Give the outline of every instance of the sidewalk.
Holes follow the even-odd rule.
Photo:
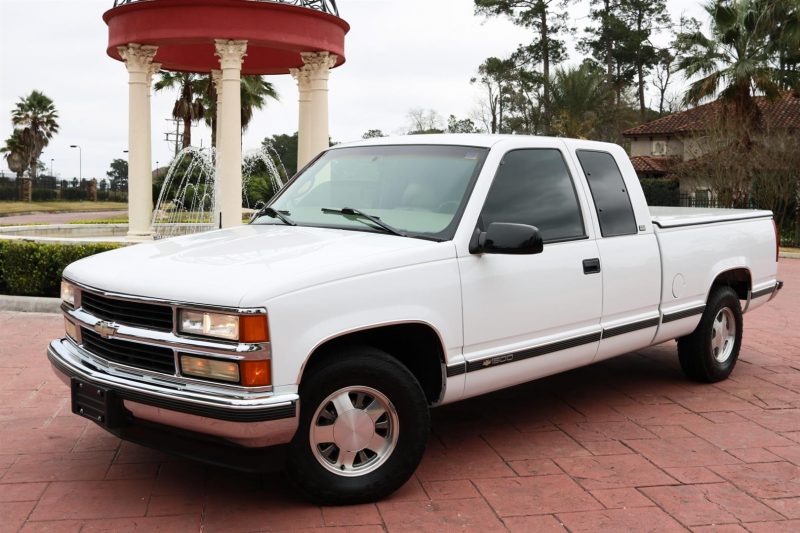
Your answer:
[[[64,321],[57,315],[0,312],[0,377],[0,531],[96,532],[100,531],[237,532],[270,530],[303,531],[565,531],[726,531],[779,532],[800,531],[800,260],[782,260],[778,269],[786,287],[772,303],[745,316],[745,337],[739,363],[731,379],[713,386],[686,381],[679,372],[674,342],[498,393],[438,409],[433,411],[433,433],[423,462],[413,478],[394,496],[376,504],[337,508],[311,506],[294,493],[280,472],[262,479],[188,462],[120,441],[70,412],[68,390],[50,373],[44,352],[48,341],[61,335]]]
[[[44,224],[62,224],[76,221],[115,218],[127,216],[127,211],[116,210],[118,211],[78,211],[58,213],[33,213],[21,215],[13,215],[0,217],[0,224],[5,225]]]

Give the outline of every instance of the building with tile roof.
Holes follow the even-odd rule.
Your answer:
[[[702,140],[715,125],[719,123],[726,108],[724,104],[718,100],[685,111],[669,115],[624,131],[623,136],[630,141],[630,154],[633,165],[640,177],[662,177],[669,174],[670,166],[681,161],[687,161],[705,155],[708,151]],[[759,108],[761,125],[776,130],[786,130],[800,132],[800,93],[787,91],[772,100],[762,96],[754,98]]]

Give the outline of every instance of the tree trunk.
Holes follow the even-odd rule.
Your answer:
[[[184,117],[183,120],[182,148],[185,149],[191,145],[191,119],[187,117]]]
[[[638,87],[638,91],[640,107],[640,119],[643,124],[646,119],[646,108],[645,101],[644,82],[643,67],[641,63],[637,64]]]
[[[493,134],[498,133],[498,112],[499,98],[493,97],[490,88],[489,95],[490,108],[491,118],[491,133]]]
[[[609,21],[610,23],[610,0],[604,0],[604,7],[603,28],[601,29],[601,33],[605,39],[606,57],[605,56],[607,73],[606,74],[608,83],[610,87],[613,83],[613,49],[610,34]]]
[[[503,127],[503,99],[502,84],[499,90],[497,99],[498,103],[498,122],[497,127],[498,133],[503,133],[502,129]]]
[[[22,178],[19,182],[19,197],[21,201],[26,202],[32,202],[32,179],[28,178]]]
[[[547,6],[542,3],[540,16],[541,24],[541,31],[540,35],[543,55],[542,59],[543,75],[543,105],[544,117],[542,130],[545,135],[549,134],[551,117],[550,116],[550,74],[549,51],[549,42],[547,12]]]
[[[192,99],[193,93],[190,74],[184,74],[183,83],[181,93],[182,107],[180,117],[183,121],[182,149],[185,149],[191,145],[191,123],[193,116],[193,103]]]
[[[638,82],[638,92],[640,108],[640,119],[643,124],[646,119],[646,111],[645,100],[644,83],[643,62],[641,54],[641,46],[638,46],[636,53],[636,63]],[[643,15],[642,10],[640,7],[637,16],[637,31],[641,35],[643,20]]]

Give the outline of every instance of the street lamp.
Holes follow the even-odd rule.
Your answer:
[[[50,170],[50,175],[54,177],[53,170],[53,166],[54,158],[51,158],[50,163],[51,161]]]
[[[76,145],[70,145],[70,148],[77,148],[79,151],[79,177],[82,181],[82,151],[80,146]]]

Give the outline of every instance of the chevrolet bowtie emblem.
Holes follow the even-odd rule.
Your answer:
[[[117,326],[110,322],[105,321],[101,321],[94,325],[94,331],[99,334],[103,338],[109,338],[113,336],[118,330],[118,326]]]

